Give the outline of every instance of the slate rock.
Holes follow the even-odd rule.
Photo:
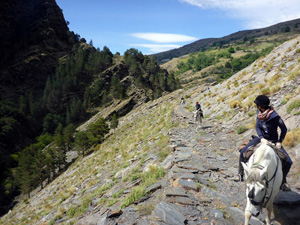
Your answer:
[[[177,173],[196,173],[199,171],[194,169],[189,169],[179,168],[178,166],[174,166],[171,170],[172,172]]]
[[[236,207],[230,207],[226,209],[232,219],[234,223],[232,224],[244,224],[244,211]],[[249,222],[252,225],[262,225],[262,224],[257,218],[252,216]]]
[[[210,214],[216,219],[220,219],[224,218],[224,215],[220,210],[214,209],[210,211]]]
[[[177,210],[175,208],[172,204],[165,202],[159,202],[161,203],[157,204],[153,212],[155,216],[159,217],[161,220],[168,224],[177,225],[182,225],[187,223],[187,221],[186,217]]]
[[[193,148],[189,147],[176,147],[177,152],[178,151],[187,152],[192,152],[193,150]]]
[[[156,183],[147,188],[147,193],[151,193],[159,189],[160,187],[161,189],[161,183]]]
[[[219,155],[217,155],[216,159],[220,161],[227,161],[229,159],[227,157],[223,157]]]
[[[166,200],[169,202],[174,203],[182,205],[189,205],[196,206],[197,204],[197,202],[187,197],[171,197]]]
[[[177,178],[173,183],[173,186],[176,187],[181,187],[187,190],[191,190],[198,191],[198,184],[195,182],[188,180],[181,179]]]
[[[188,152],[183,152],[177,151],[175,152],[176,156],[176,159],[184,159],[182,160],[190,158],[192,155],[192,153]]]
[[[175,156],[171,155],[169,155],[160,165],[165,169],[169,169],[174,165],[175,161]]]
[[[119,216],[123,214],[123,211],[121,210],[113,210],[115,211],[110,211],[107,216],[107,218],[119,217]]]
[[[300,194],[296,192],[292,191],[285,192],[281,191],[280,191],[277,195],[274,201],[274,204],[283,205],[289,205],[300,204]]]
[[[165,190],[165,195],[168,197],[173,196],[177,196],[188,197],[188,196],[185,189],[180,187],[170,187]]]

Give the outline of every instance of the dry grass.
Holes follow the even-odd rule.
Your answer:
[[[280,90],[280,86],[278,85],[276,85],[270,88],[270,93],[273,94],[279,91]]]
[[[271,93],[270,88],[265,88],[261,90],[260,89],[260,94],[265,95],[267,95]]]
[[[283,145],[288,148],[294,147],[300,143],[300,128],[298,128],[294,129],[294,130],[287,133],[285,138],[283,142]]]
[[[259,83],[257,84],[256,84],[255,88],[256,90],[260,90],[265,87],[265,84]]]
[[[276,80],[277,81],[282,75],[279,73],[275,75],[269,79],[268,84],[269,86],[273,86]]]
[[[230,102],[230,107],[232,108],[236,108],[241,106],[241,105],[240,101],[236,100]]]

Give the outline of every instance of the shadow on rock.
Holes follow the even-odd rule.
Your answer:
[[[296,192],[293,191],[285,192],[280,191],[274,201],[274,212],[275,220],[279,222],[283,225],[300,224],[300,194]]]

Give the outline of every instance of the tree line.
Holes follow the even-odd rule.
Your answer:
[[[105,121],[101,119],[97,124],[93,125],[86,131],[74,134],[75,127],[90,116],[89,110],[109,103],[114,99],[127,99],[126,86],[122,81],[123,77],[119,74],[112,74],[108,76],[104,76],[106,70],[114,65],[114,57],[121,57],[125,73],[132,78],[134,86],[147,90],[151,89],[153,93],[149,99],[154,99],[162,96],[163,92],[169,92],[175,90],[180,86],[178,80],[171,74],[160,68],[153,57],[149,57],[144,55],[136,49],[130,49],[125,52],[124,56],[114,55],[110,52],[109,48],[105,47],[101,50],[85,44],[80,43],[74,46],[70,54],[60,59],[55,73],[49,76],[45,85],[44,90],[40,93],[34,93],[29,89],[28,93],[21,96],[17,101],[0,99],[0,152],[2,157],[0,162],[1,174],[1,180],[5,185],[8,195],[14,195],[20,192],[28,194],[39,185],[43,187],[45,181],[49,182],[67,166],[66,159],[66,152],[72,148],[80,150],[83,156],[90,147],[102,142],[109,129]],[[111,128],[115,128],[117,124],[117,116],[113,114]]]
[[[24,148],[21,152],[10,155],[18,163],[16,167],[10,168],[10,176],[5,181],[5,186],[7,194],[20,191],[24,194],[27,194],[30,198],[30,192],[37,187],[44,188],[44,185],[49,183],[58,175],[67,168],[67,167],[71,162],[66,161],[66,152],[72,149],[77,151],[84,156],[90,148],[102,142],[105,136],[109,131],[110,129],[107,123],[103,118],[99,118],[96,122],[90,125],[86,131],[82,131],[75,133],[75,127],[72,123],[65,127],[63,127],[60,123],[52,135],[45,133],[41,135],[37,138],[35,143]]]

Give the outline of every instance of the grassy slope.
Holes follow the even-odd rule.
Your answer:
[[[156,155],[158,158],[158,162],[163,160],[170,152],[168,145],[169,140],[167,134],[168,130],[174,125],[171,120],[173,108],[179,96],[180,90],[137,108],[124,117],[120,119],[118,128],[101,145],[97,146],[92,154],[83,158],[79,158],[62,174],[50,184],[34,196],[29,199],[22,199],[12,212],[1,218],[0,224],[34,224],[45,220],[45,224],[51,223],[60,218],[66,215],[70,219],[70,223],[76,222],[76,218],[82,215],[93,201],[99,206],[110,206],[115,204],[121,207],[125,207],[138,198],[146,194],[146,188],[155,182],[164,175],[164,170],[156,166],[156,162],[151,163],[151,159],[146,161],[149,155]],[[128,184],[137,179],[142,179],[139,185],[132,190],[133,194],[103,195],[106,193],[117,188],[125,189]],[[146,164],[150,171],[145,170]],[[132,195],[137,193],[137,197]]]
[[[187,55],[177,58],[175,58],[166,63],[161,66],[169,71],[174,71],[177,75],[177,76],[182,82],[185,89],[200,85],[201,84],[210,83],[217,78],[217,75],[212,72],[214,68],[221,65],[225,65],[225,63],[230,60],[226,58],[220,58],[220,62],[216,64],[210,66],[199,71],[189,70],[183,73],[178,74],[178,70],[177,66],[179,62],[186,62],[190,58],[192,54],[191,55]],[[235,53],[231,54],[233,58],[239,58],[251,52],[259,52],[269,47],[276,47],[285,41],[296,37],[296,35],[292,33],[282,33],[277,35],[267,36],[269,37],[264,36],[259,38],[256,38],[254,43],[250,43],[250,41],[242,42],[231,43],[230,46],[235,49],[240,48]],[[228,49],[229,45],[224,45],[223,48],[212,48],[208,50],[204,51],[206,55],[213,54],[217,54],[220,52]],[[211,74],[207,77],[204,77],[203,73],[207,73]]]
[[[209,115],[210,118],[215,118],[221,126],[230,126],[237,130],[240,126],[244,126],[248,129],[255,133],[253,129],[255,124],[255,120],[256,108],[253,102],[256,96],[260,94],[265,94],[270,96],[271,102],[274,106],[276,110],[284,120],[290,132],[297,133],[297,129],[300,125],[300,89],[299,85],[300,81],[300,36],[298,38],[291,40],[276,48],[267,56],[259,59],[249,66],[234,75],[227,80],[219,84],[212,87],[210,91],[199,89],[190,89],[189,94],[189,108],[191,108],[195,101],[199,101],[203,106],[205,115]],[[292,142],[287,135],[286,142],[287,147],[291,147],[296,144],[287,142]],[[298,137],[294,137],[295,141]],[[244,135],[247,136],[249,132]]]

